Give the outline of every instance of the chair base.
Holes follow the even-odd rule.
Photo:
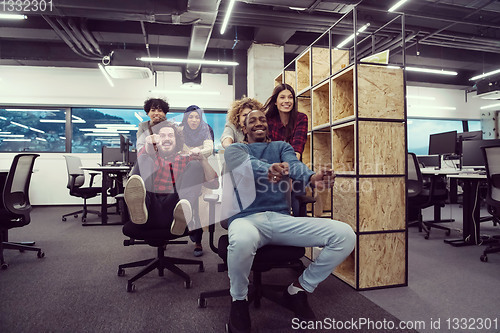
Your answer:
[[[486,248],[483,253],[480,257],[480,260],[483,262],[487,262],[488,260],[487,254],[500,252],[500,244],[496,243],[491,245]]]
[[[64,221],[68,220],[65,218],[72,215],[76,218],[78,218],[78,215],[82,214],[82,222],[86,222],[87,214],[90,213],[98,215],[99,217],[101,216],[101,212],[100,211],[90,210],[85,208],[81,210],[80,210],[70,213],[68,213],[62,216],[61,220]]]
[[[253,302],[255,308],[259,308],[261,304],[261,299],[264,298],[269,300],[285,308],[290,309],[283,300],[283,292],[289,285],[276,285],[262,284],[262,272],[254,270],[253,273],[253,283],[249,284],[249,289],[248,298],[249,302]],[[217,297],[230,296],[230,289],[219,290],[203,292],[199,293],[198,303],[198,307],[203,308],[207,307],[207,298],[213,298]],[[301,273],[303,271],[304,267],[303,263],[299,260],[293,264],[297,266],[284,266],[281,268],[291,268]],[[279,268],[278,266],[273,268]]]
[[[176,266],[180,264],[185,265],[199,265],[199,273],[204,271],[203,261],[197,260],[177,258],[164,256],[164,247],[158,247],[158,257],[119,265],[118,276],[125,276],[125,268],[138,267],[147,266],[138,273],[127,281],[127,291],[132,292],[136,290],[134,282],[157,268],[159,276],[164,276],[164,270],[166,269],[183,278],[185,282],[184,283],[185,288],[190,288],[192,284],[189,275]]]
[[[41,249],[42,248],[34,247],[35,243],[35,242],[31,241],[33,242],[1,242],[0,247],[0,261],[1,269],[7,269],[9,265],[5,262],[3,254],[3,250],[6,249],[10,249],[17,250],[21,252],[28,251],[32,251],[37,252],[37,256],[38,258],[42,258],[46,255],[45,254]]]

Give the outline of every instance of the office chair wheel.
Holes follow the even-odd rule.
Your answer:
[[[426,239],[429,239],[429,234],[427,234],[423,237]]]
[[[190,280],[186,280],[184,283],[185,290],[186,289],[190,289],[192,286],[192,281]]]
[[[446,236],[450,236],[451,233],[450,230],[447,230],[445,234]]]
[[[488,260],[488,259],[487,255],[484,254],[480,256],[480,260],[483,262],[487,262]]]
[[[67,220],[66,217],[62,217],[62,221],[66,221]]]
[[[125,275],[125,270],[121,268],[119,268],[117,275],[121,277]]]
[[[136,291],[136,287],[134,283],[128,283],[127,286],[127,292],[132,292]]]
[[[199,268],[199,272],[204,272],[205,271],[204,268],[203,264],[200,264]]]
[[[83,218],[82,216],[82,222],[86,222],[86,218]]]
[[[204,298],[198,298],[198,307],[201,308],[206,308],[207,306],[207,300]]]
[[[3,263],[2,265],[1,263],[1,268],[2,270],[6,270],[7,269],[9,265],[7,263]]]
[[[37,257],[40,258],[44,258],[45,257],[45,253],[41,251],[38,251],[37,253]]]
[[[74,218],[78,218],[78,215],[76,214],[72,216],[74,216]]]

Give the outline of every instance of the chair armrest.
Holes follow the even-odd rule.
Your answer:
[[[213,203],[215,204],[219,199],[219,195],[217,194],[205,194],[203,198],[205,202]]]
[[[89,172],[90,176],[91,176],[90,180],[89,187],[92,187],[93,185],[93,181],[95,177],[95,176],[99,174],[98,172]]]
[[[219,199],[219,195],[215,194],[206,194],[203,198],[209,205],[209,227],[208,225],[209,233],[209,244],[212,251],[217,254],[218,253],[218,249],[215,245],[215,241],[214,237],[215,233],[215,205],[218,203]]]

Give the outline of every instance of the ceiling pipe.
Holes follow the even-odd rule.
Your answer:
[[[100,56],[102,56],[102,54],[97,53],[93,48],[89,42],[87,40],[80,29],[76,24],[72,18],[71,17],[68,21],[68,25],[69,27],[72,31],[74,36],[83,46],[91,55]]]
[[[89,30],[87,26],[87,19],[81,19],[80,24],[81,30],[86,39],[92,46],[96,53],[102,55],[103,53],[99,46],[98,42],[97,41]]]
[[[54,22],[48,17],[44,15],[41,15],[44,19],[51,27],[58,37],[62,39],[70,48],[73,52],[82,57],[89,60],[101,60],[100,58],[96,57],[89,56],[79,51],[64,32],[60,30]]]
[[[60,18],[56,18],[56,20],[63,29],[66,34],[68,35],[72,42],[79,50],[79,51],[87,56],[94,56],[92,53],[85,49],[82,44],[75,36],[72,32],[68,25]]]

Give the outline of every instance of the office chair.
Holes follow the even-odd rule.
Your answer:
[[[305,268],[301,260],[305,253],[305,248],[301,247],[274,245],[267,245],[257,250],[251,270],[252,272],[253,281],[249,286],[249,301],[253,302],[256,308],[260,307],[262,297],[272,301],[284,307],[288,308],[286,304],[283,304],[282,297],[283,290],[288,287],[284,285],[268,285],[262,283],[262,273],[263,273],[275,268],[290,268],[296,270],[299,276]],[[218,245],[216,248],[214,239],[215,229],[215,207],[219,198],[216,194],[204,196],[204,200],[209,203],[209,241],[210,247],[224,262],[218,265],[218,272],[227,271],[227,247],[229,244],[229,239],[227,234],[221,236],[218,241]],[[209,291],[200,293],[198,300],[198,306],[204,309],[207,305],[207,298],[226,296],[230,296],[229,288],[224,290]],[[299,196],[300,202],[300,212],[305,215],[306,209],[306,205],[315,201],[313,198],[305,196]],[[223,228],[227,229],[227,220],[220,223]]]
[[[440,187],[435,180],[431,180],[430,184],[424,185],[423,179],[418,160],[415,154],[408,152],[408,178],[407,187],[408,209],[408,222],[413,221],[407,226],[417,225],[420,233],[423,229],[426,232],[425,239],[429,238],[431,227],[446,230],[446,236],[450,235],[451,229],[437,224],[444,221],[423,221],[421,209],[434,206],[434,210],[439,209],[444,206],[444,202],[448,197],[448,190],[444,187]]]
[[[8,269],[8,264],[4,261],[3,249],[15,249],[21,252],[28,251],[36,251],[38,258],[43,258],[45,254],[40,248],[34,247],[35,242],[8,242],[8,230],[12,228],[21,227],[30,223],[30,213],[32,209],[29,198],[29,187],[35,160],[39,155],[37,154],[19,154],[15,156],[6,179],[3,191],[3,200],[2,198],[3,207],[0,207],[0,259],[1,269]]]
[[[481,147],[485,162],[486,172],[488,184],[488,189],[486,199],[486,203],[488,208],[488,212],[496,219],[500,218],[500,145],[497,146]],[[486,248],[480,257],[480,261],[487,262],[488,260],[487,254],[500,252],[500,239],[498,236],[494,236],[495,241]]]
[[[153,258],[138,261],[119,265],[118,272],[118,276],[125,276],[125,268],[138,267],[146,266],[138,273],[128,280],[127,285],[127,291],[132,292],[136,290],[135,281],[157,268],[160,277],[164,276],[164,270],[166,269],[183,278],[184,280],[184,287],[187,289],[191,287],[192,283],[189,275],[179,268],[177,265],[199,265],[198,272],[204,272],[204,268],[203,261],[197,260],[169,257],[164,255],[167,246],[171,244],[187,244],[187,241],[176,241],[175,239],[186,236],[187,232],[181,236],[170,234],[170,225],[163,227],[154,226],[150,227],[148,223],[140,225],[136,224],[129,220],[123,227],[122,232],[131,239],[124,240],[124,246],[128,246],[138,244],[147,244],[157,249],[157,256]],[[172,221],[173,216],[164,218]],[[172,203],[172,210],[175,203]]]
[[[94,178],[97,173],[90,173],[91,177],[90,180],[89,187],[83,187],[85,180],[85,176],[84,172],[81,168],[82,164],[80,158],[75,156],[64,155],[66,162],[68,174],[68,180],[67,187],[70,191],[71,196],[79,197],[84,199],[83,209],[62,215],[62,221],[66,221],[66,217],[72,215],[77,219],[78,214],[82,214],[82,222],[86,222],[87,214],[92,213],[101,216],[100,211],[90,210],[87,207],[87,199],[95,197],[102,191],[102,187],[96,187],[92,186]]]

